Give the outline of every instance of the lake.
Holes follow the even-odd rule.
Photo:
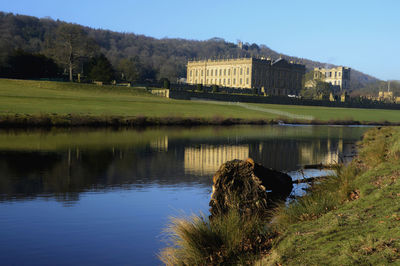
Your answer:
[[[203,213],[207,215],[212,183],[212,176],[221,164],[227,160],[251,158],[265,166],[290,173],[295,178],[300,177],[295,171],[308,164],[341,162],[350,160],[355,151],[355,144],[368,127],[336,126],[273,125],[264,126],[196,127],[192,128],[172,127],[135,130],[131,129],[94,129],[0,130],[0,261],[2,265],[156,265],[161,264],[157,257],[159,250],[166,245],[163,231],[170,217]],[[305,184],[294,187],[293,195],[302,195]],[[317,170],[309,175],[320,175]]]

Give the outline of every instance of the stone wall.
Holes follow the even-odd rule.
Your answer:
[[[273,104],[299,105],[316,106],[337,107],[358,108],[381,109],[393,109],[400,110],[400,104],[382,103],[367,103],[345,102],[332,102],[328,100],[308,100],[291,97],[266,96],[233,94],[219,93],[195,92],[174,90],[170,90],[169,97],[173,99],[189,100],[194,99],[199,99],[232,102],[258,103]]]

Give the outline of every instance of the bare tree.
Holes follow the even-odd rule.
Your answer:
[[[58,27],[56,34],[55,53],[55,57],[64,65],[68,68],[69,72],[69,80],[73,82],[73,70],[77,67],[80,60],[87,58],[93,55],[96,48],[94,41],[88,37],[86,33],[81,26],[72,24],[63,24]]]

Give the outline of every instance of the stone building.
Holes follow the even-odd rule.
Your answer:
[[[305,73],[305,66],[297,63],[287,61],[281,58],[274,61],[270,59],[244,58],[230,59],[189,61],[187,65],[187,84],[201,84],[207,86],[217,85],[223,87],[255,89],[268,95],[296,95],[302,88],[302,80]]]
[[[350,89],[350,71],[351,69],[347,67],[338,67],[334,68],[314,68],[314,79],[319,79],[325,82],[329,83],[340,91],[349,91]]]

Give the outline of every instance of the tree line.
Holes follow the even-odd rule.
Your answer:
[[[0,12],[0,76],[5,77],[15,72],[15,56],[28,56],[54,63],[58,66],[53,72],[45,70],[33,76],[43,77],[51,74],[68,79],[73,79],[79,72],[84,78],[108,81],[113,79],[140,83],[157,81],[167,79],[174,83],[179,78],[186,77],[186,62],[191,59],[251,57],[270,57],[274,59],[281,57],[287,60],[297,61],[306,65],[307,70],[311,70],[315,67],[334,67],[332,65],[280,54],[264,45],[244,43],[242,49],[232,42],[228,42],[220,38],[214,38],[204,41],[165,38],[159,39],[131,33],[120,33],[107,30],[95,29],[48,18],[40,18],[9,13]],[[358,89],[379,80],[352,69],[351,84],[352,88]],[[32,78],[33,72],[25,77]]]

